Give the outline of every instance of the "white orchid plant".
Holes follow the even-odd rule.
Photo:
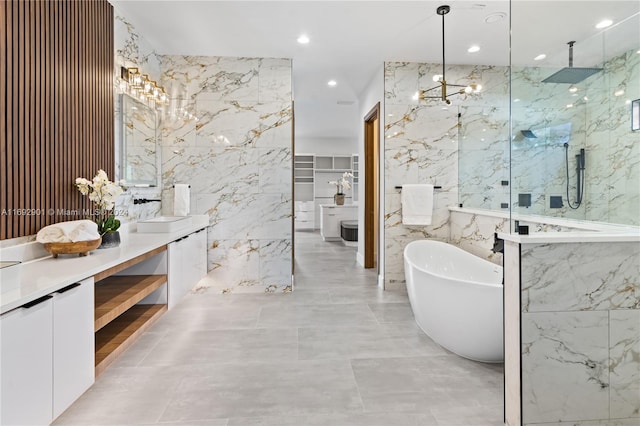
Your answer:
[[[102,168],[92,180],[79,177],[75,179],[75,185],[81,194],[88,195],[90,200],[95,203],[97,210],[94,216],[94,220],[98,226],[98,231],[101,236],[109,232],[116,232],[120,226],[120,221],[114,217],[113,211],[117,197],[125,191],[117,184],[109,180],[106,172]]]
[[[345,172],[339,180],[334,181],[330,181],[327,183],[331,184],[336,185],[337,191],[337,195],[344,195],[343,190],[349,190],[351,187],[351,185],[347,178],[352,178],[354,177],[352,173],[350,172]]]

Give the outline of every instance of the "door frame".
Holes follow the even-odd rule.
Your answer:
[[[380,185],[380,102],[377,102],[375,106],[364,116],[364,180],[365,184],[364,199],[364,268],[375,268],[379,271],[380,263],[379,259],[380,255],[379,246],[379,225],[380,199],[379,195]]]

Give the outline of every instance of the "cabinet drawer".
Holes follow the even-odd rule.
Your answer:
[[[0,316],[0,425],[46,425],[52,421],[52,350],[53,330],[52,326],[53,306],[52,296],[47,296]]]

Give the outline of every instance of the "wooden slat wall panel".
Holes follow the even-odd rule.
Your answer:
[[[80,195],[72,184],[78,176],[90,178],[102,167],[113,179],[114,173],[113,8],[106,0],[74,1],[0,0],[0,145],[1,163],[0,180],[0,240],[35,234],[42,226],[61,221],[80,219],[93,207],[88,198]],[[78,215],[67,215],[61,211],[77,211]]]

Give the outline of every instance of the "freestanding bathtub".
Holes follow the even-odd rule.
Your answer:
[[[453,245],[433,240],[419,240],[408,243],[404,251],[405,276],[409,298],[416,322],[423,331],[438,344],[462,357],[477,361],[492,363],[503,362],[503,302],[502,267],[475,256]]]

